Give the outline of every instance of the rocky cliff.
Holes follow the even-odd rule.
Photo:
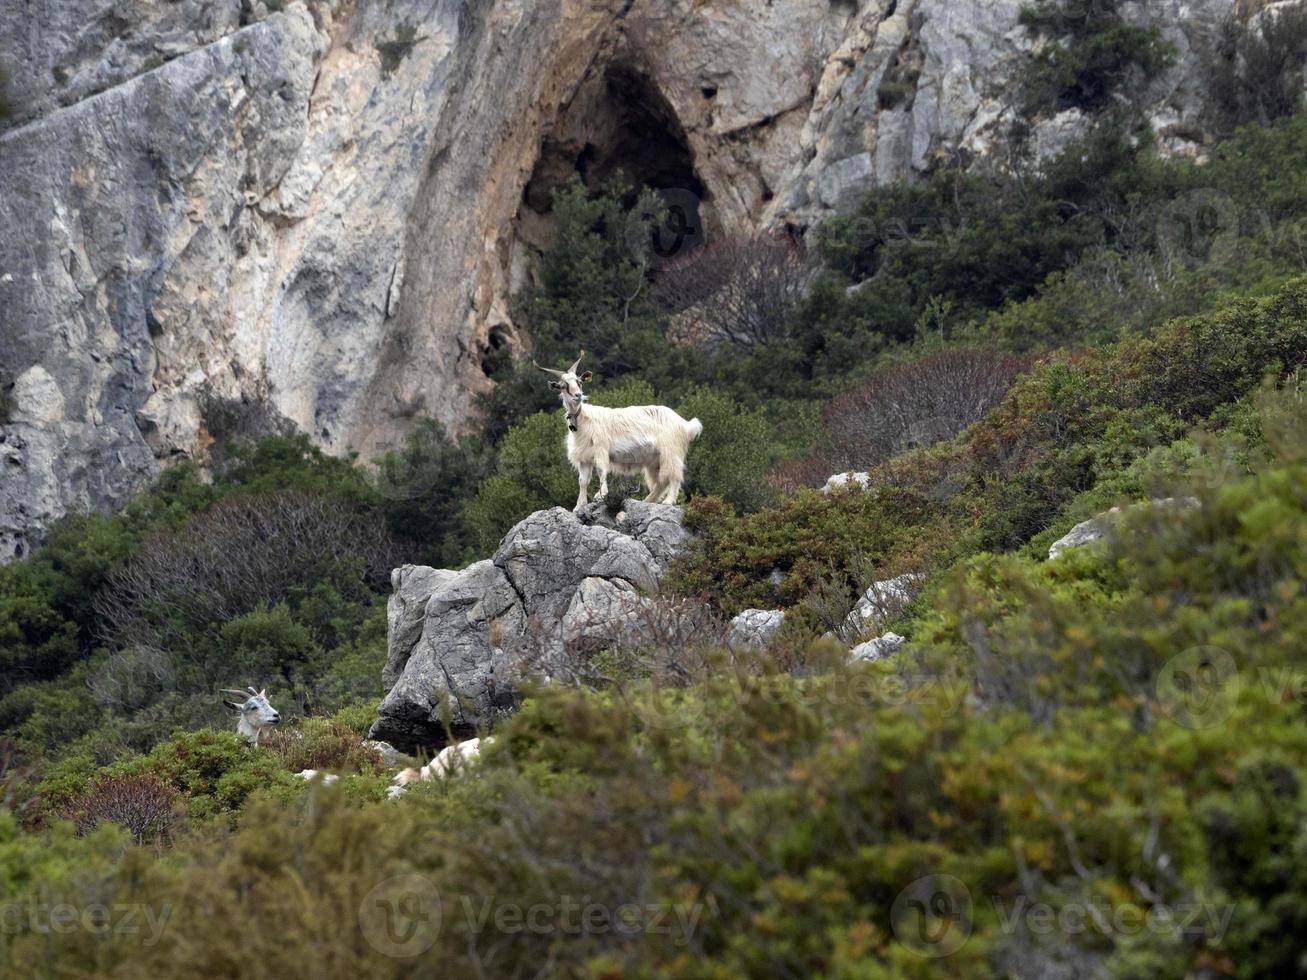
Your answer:
[[[659,189],[709,236],[783,225],[800,232],[870,187],[935,167],[1002,156],[1015,76],[1036,43],[1017,22],[1022,0],[318,0],[15,0],[0,7],[0,57],[10,114],[0,147],[0,561],[23,551],[42,526],[65,510],[111,505],[172,458],[200,456],[225,425],[293,424],[332,451],[370,453],[399,439],[416,416],[430,413],[456,432],[472,427],[471,398],[490,384],[480,364],[489,350],[528,343],[508,314],[507,295],[529,275],[531,249],[547,235],[549,192],[577,172],[594,181],[619,168]],[[1138,99],[1171,152],[1198,152],[1203,94],[1199,52],[1236,0],[1153,0],[1127,7],[1130,17],[1163,26],[1179,57]],[[1032,137],[1038,153],[1055,152],[1084,124],[1074,110],[1038,122]]]

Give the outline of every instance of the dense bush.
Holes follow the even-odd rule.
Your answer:
[[[176,790],[152,774],[100,776],[66,811],[82,834],[93,830],[102,822],[112,822],[126,830],[137,844],[165,840],[172,818]]]
[[[1264,624],[1298,630],[1307,612],[1300,530],[1307,520],[1307,472],[1281,466],[1205,495],[1201,509],[1143,513],[1117,540],[1052,563],[981,555],[951,576],[937,610],[915,624],[918,646],[897,665],[813,664],[795,676],[754,661],[674,693],[629,683],[619,697],[557,687],[540,691],[505,727],[475,773],[387,806],[353,805],[332,792],[302,802],[253,804],[230,835],[194,837],[144,875],[127,859],[111,880],[112,902],[169,904],[173,918],[157,943],[75,934],[54,948],[28,928],[6,938],[8,962],[51,972],[168,970],[233,976],[277,953],[321,975],[408,975],[413,961],[386,955],[413,931],[384,933],[388,882],[400,882],[440,928],[411,916],[427,959],[450,973],[537,968],[542,956],[567,975],[839,975],[924,977],[1048,975],[1069,957],[1115,976],[1188,975],[1216,963],[1231,977],[1294,975],[1307,883],[1297,871],[1307,744],[1292,689],[1258,679],[1302,670],[1302,644]],[[1170,677],[1230,650],[1239,676],[1197,693]],[[81,879],[65,870],[62,888],[79,888]],[[596,909],[588,925],[576,917],[584,904]],[[539,929],[519,928],[534,907]],[[925,887],[947,875],[946,895]],[[1080,930],[1046,923],[1099,922]]]
[[[1229,129],[1255,122],[1264,126],[1295,113],[1302,107],[1304,87],[1304,69],[1307,65],[1307,12],[1294,4],[1270,11],[1247,23],[1233,17],[1223,24],[1212,54],[1210,81],[1219,125]]]
[[[367,474],[349,461],[330,459],[299,436],[231,446],[210,484],[189,464],[174,466],[116,516],[70,516],[53,527],[36,557],[0,568],[0,730],[18,737],[27,748],[55,754],[85,749],[104,762],[121,753],[146,750],[177,727],[227,723],[213,687],[243,685],[256,678],[230,675],[237,669],[265,669],[286,710],[327,710],[380,694],[379,668],[384,659],[384,612],[372,588],[388,586],[390,545],[376,490]],[[258,618],[291,616],[295,628],[278,634],[289,643],[281,646],[263,623],[259,643],[253,639]],[[125,582],[148,585],[152,568],[154,587],[122,590]],[[237,623],[219,643],[224,622]],[[291,635],[307,629],[310,645]]]
[[[1021,546],[1053,523],[1062,508],[1097,484],[1124,473],[1159,447],[1169,446],[1223,407],[1253,396],[1267,372],[1290,375],[1307,363],[1307,279],[1299,278],[1268,300],[1233,302],[1218,313],[1178,320],[1148,337],[1134,338],[1112,347],[1051,356],[1015,384],[994,410],[954,442],[891,459],[870,470],[872,490],[827,494],[797,493],[776,507],[738,518],[730,509],[705,501],[692,505],[687,517],[703,531],[699,550],[680,564],[681,587],[713,598],[731,613],[745,607],[795,604],[828,576],[849,577],[854,555],[865,553],[885,576],[932,569],[977,549],[1007,550]],[[870,582],[848,582],[860,592]],[[779,572],[780,586],[769,582]]]
[[[187,522],[180,531],[148,542],[111,574],[96,600],[96,612],[109,637],[115,641],[169,649],[181,638],[205,635],[232,619],[266,604],[299,597],[313,583],[325,581],[361,600],[388,581],[395,555],[381,519],[373,512],[357,510],[346,498],[331,494],[288,491],[239,497],[223,501]]]
[[[413,562],[438,567],[458,567],[478,555],[476,537],[462,519],[461,508],[493,470],[494,452],[483,438],[468,436],[456,441],[449,439],[438,424],[429,420],[419,424],[409,436],[403,450],[385,455],[378,464],[378,488],[383,500],[381,507],[390,531]]]
[[[910,448],[931,446],[952,437],[984,417],[998,403],[1031,362],[1021,357],[960,349],[944,351],[880,371],[867,382],[837,397],[826,412],[826,423],[832,442],[829,472],[866,468]]]
[[[1021,11],[1021,24],[1048,42],[1035,55],[1022,84],[1022,109],[1028,114],[1074,108],[1095,112],[1108,106],[1117,92],[1150,79],[1171,63],[1175,53],[1157,28],[1129,25],[1121,14],[1119,0],[1039,0]]]

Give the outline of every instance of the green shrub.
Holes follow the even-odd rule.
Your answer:
[[[447,437],[438,422],[428,420],[419,424],[410,434],[402,451],[389,453],[378,462],[378,487],[382,500],[381,507],[390,530],[412,561],[437,567],[459,567],[476,557],[476,536],[462,520],[462,504],[475,494],[477,487],[493,470],[493,453],[483,438],[469,435],[455,442]]]
[[[381,760],[376,751],[367,746],[360,733],[339,720],[326,718],[302,718],[298,727],[275,730],[261,740],[261,744],[280,757],[283,768],[292,773],[308,769],[321,771],[351,773],[355,772],[376,773],[383,771]],[[375,705],[372,706],[371,719],[375,720]]]
[[[284,768],[277,754],[263,747],[250,746],[233,731],[216,731],[205,729],[176,735],[157,745],[146,755],[119,761],[109,769],[110,773],[143,774],[157,777],[184,797],[191,817],[199,820],[238,813],[251,793],[265,792],[288,800],[304,785]]]
[[[1051,42],[1035,55],[1023,81],[1023,108],[1026,113],[1077,108],[1093,112],[1105,108],[1119,90],[1133,79],[1146,83],[1174,61],[1174,50],[1157,28],[1132,26],[1120,15],[1118,0],[1039,0],[1021,11],[1021,25]]]
[[[707,388],[690,390],[677,406],[678,411],[685,419],[698,418],[703,426],[703,432],[691,445],[687,458],[685,490],[686,494],[717,496],[746,511],[756,510],[775,500],[775,490],[764,481],[764,475],[779,453],[772,439],[772,425],[760,411],[746,409],[729,397]]]
[[[890,459],[870,470],[871,491],[824,495],[805,491],[755,515],[739,516],[719,503],[692,502],[686,519],[703,532],[700,547],[677,566],[675,587],[714,598],[725,611],[795,604],[832,575],[858,591],[866,587],[850,575],[852,557],[861,551],[890,575],[933,568],[971,552],[1018,548],[1050,526],[1062,510],[1101,482],[1129,474],[1137,462],[1173,444],[1210,417],[1252,396],[1268,371],[1278,376],[1291,375],[1307,361],[1307,279],[1299,278],[1265,301],[1233,301],[1216,313],[1178,320],[1155,333],[1096,350],[1051,356],[1016,383],[992,412],[953,442]],[[1213,419],[1216,429],[1238,416]],[[782,577],[779,587],[769,583],[775,573]]]

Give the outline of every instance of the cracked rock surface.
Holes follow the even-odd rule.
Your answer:
[[[395,590],[389,609],[388,659],[383,677],[389,689],[370,736],[404,748],[442,744],[447,738],[445,720],[457,738],[469,735],[515,707],[514,681],[526,670],[548,677],[550,666],[582,645],[593,650],[623,637],[646,599],[642,592],[655,586],[686,540],[679,507],[628,500],[619,514],[610,516],[602,504],[591,504],[578,513],[559,508],[536,512],[512,528],[493,556],[458,572],[409,566],[395,570],[392,580]]]

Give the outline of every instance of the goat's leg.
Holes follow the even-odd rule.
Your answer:
[[[643,471],[645,482],[649,492],[644,499],[646,501],[653,501],[658,496],[662,489],[660,483],[660,475],[656,466],[646,466]]]
[[[665,484],[665,489],[660,502],[674,505],[679,495],[684,473],[684,464],[682,459],[672,456],[664,455],[661,460],[660,468]]]
[[[587,465],[578,466],[579,488],[578,498],[574,509],[578,510],[586,505],[588,490],[592,472],[591,466]]]
[[[595,458],[594,464],[599,475],[600,483],[596,499],[603,500],[607,498],[608,490],[609,459],[607,453],[597,452]]]

